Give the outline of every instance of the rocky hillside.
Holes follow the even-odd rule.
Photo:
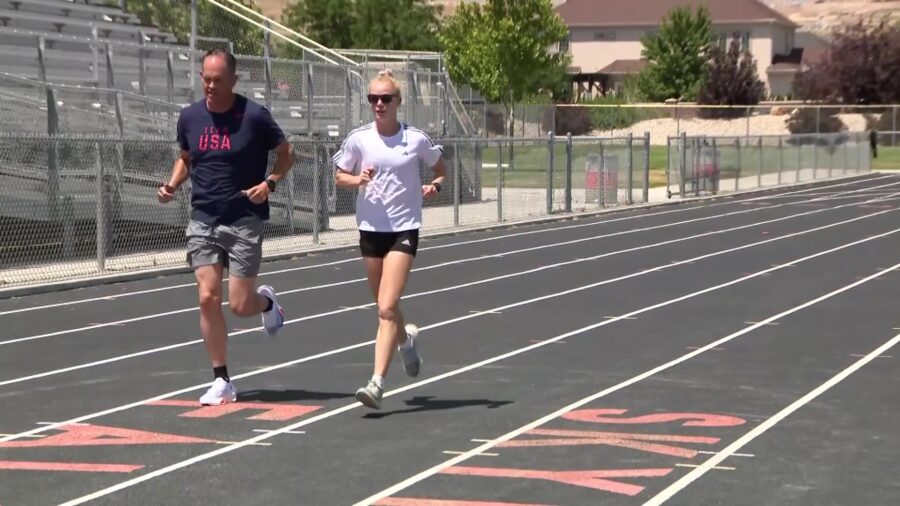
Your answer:
[[[900,1],[894,0],[763,0],[763,2],[781,12],[800,25],[805,30],[821,33],[827,33],[840,24],[852,21],[860,16],[888,16],[900,22]]]

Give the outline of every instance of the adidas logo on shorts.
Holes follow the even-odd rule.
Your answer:
[[[405,240],[401,242],[402,245],[411,246],[409,239],[405,239]]]

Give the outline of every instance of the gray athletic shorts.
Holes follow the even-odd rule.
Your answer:
[[[213,226],[191,219],[186,231],[188,242],[187,263],[194,268],[210,265],[221,264],[228,269],[230,275],[241,277],[256,277],[259,271],[262,255],[262,241],[263,221],[256,217],[244,217],[229,225],[219,225]]]

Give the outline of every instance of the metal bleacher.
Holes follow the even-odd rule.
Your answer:
[[[91,240],[90,233],[106,225],[108,234],[141,234],[148,247],[157,247],[165,237],[180,236],[189,204],[185,198],[178,202],[178,213],[160,213],[154,195],[155,188],[166,176],[176,155],[175,126],[180,109],[201,96],[200,79],[190,79],[202,54],[157,27],[142,25],[137,17],[116,7],[89,3],[103,0],[0,0],[0,228],[29,230],[44,226],[59,227],[59,244]],[[367,118],[366,84],[382,66],[393,65],[403,87],[405,119],[433,133],[468,134],[465,126],[447,130],[445,125],[460,118],[452,84],[441,70],[428,70],[406,61],[374,61],[340,64],[238,55],[238,92],[267,106],[286,134],[315,140],[294,144],[298,161],[284,190],[273,197],[271,226],[288,234],[311,227],[326,231],[328,213],[342,213],[332,179],[325,176],[331,153],[339,147],[340,138]],[[102,219],[96,214],[101,207],[105,213]],[[106,195],[99,204],[98,191]]]
[[[20,77],[57,86],[64,85],[79,87],[80,92],[89,93],[87,87],[128,92],[181,107],[200,96],[199,83],[191,81],[192,57],[196,61],[201,54],[178,42],[174,34],[166,33],[155,27],[142,25],[135,16],[114,7],[75,3],[64,0],[0,0],[0,72],[9,77]],[[338,66],[272,58],[238,56],[239,91],[268,106],[288,133],[306,135],[324,135],[347,131],[352,126],[350,101],[360,102],[360,95],[351,96],[350,89],[361,84],[353,81],[346,69]],[[73,121],[68,124],[78,133],[91,129],[90,122]],[[267,84],[265,66],[269,64],[271,82]],[[314,101],[305,90],[316,93]],[[78,92],[73,88],[68,90],[72,94]],[[170,139],[165,129],[161,133]]]

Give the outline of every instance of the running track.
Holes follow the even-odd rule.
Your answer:
[[[212,380],[199,331],[193,278],[183,275],[0,300],[0,504],[331,505],[373,504],[438,506],[632,504],[896,504],[900,497],[895,465],[900,459],[900,381],[896,372],[900,349],[900,176],[874,175],[669,206],[632,209],[589,218],[424,239],[402,306],[408,320],[418,323],[425,366],[420,378],[406,378],[396,360],[388,378],[381,412],[357,405],[352,393],[370,377],[376,315],[356,252],[335,252],[264,265],[264,281],[277,287],[289,322],[275,340],[264,336],[257,319],[230,319],[230,372],[240,392],[238,404],[200,409],[195,401]]]

